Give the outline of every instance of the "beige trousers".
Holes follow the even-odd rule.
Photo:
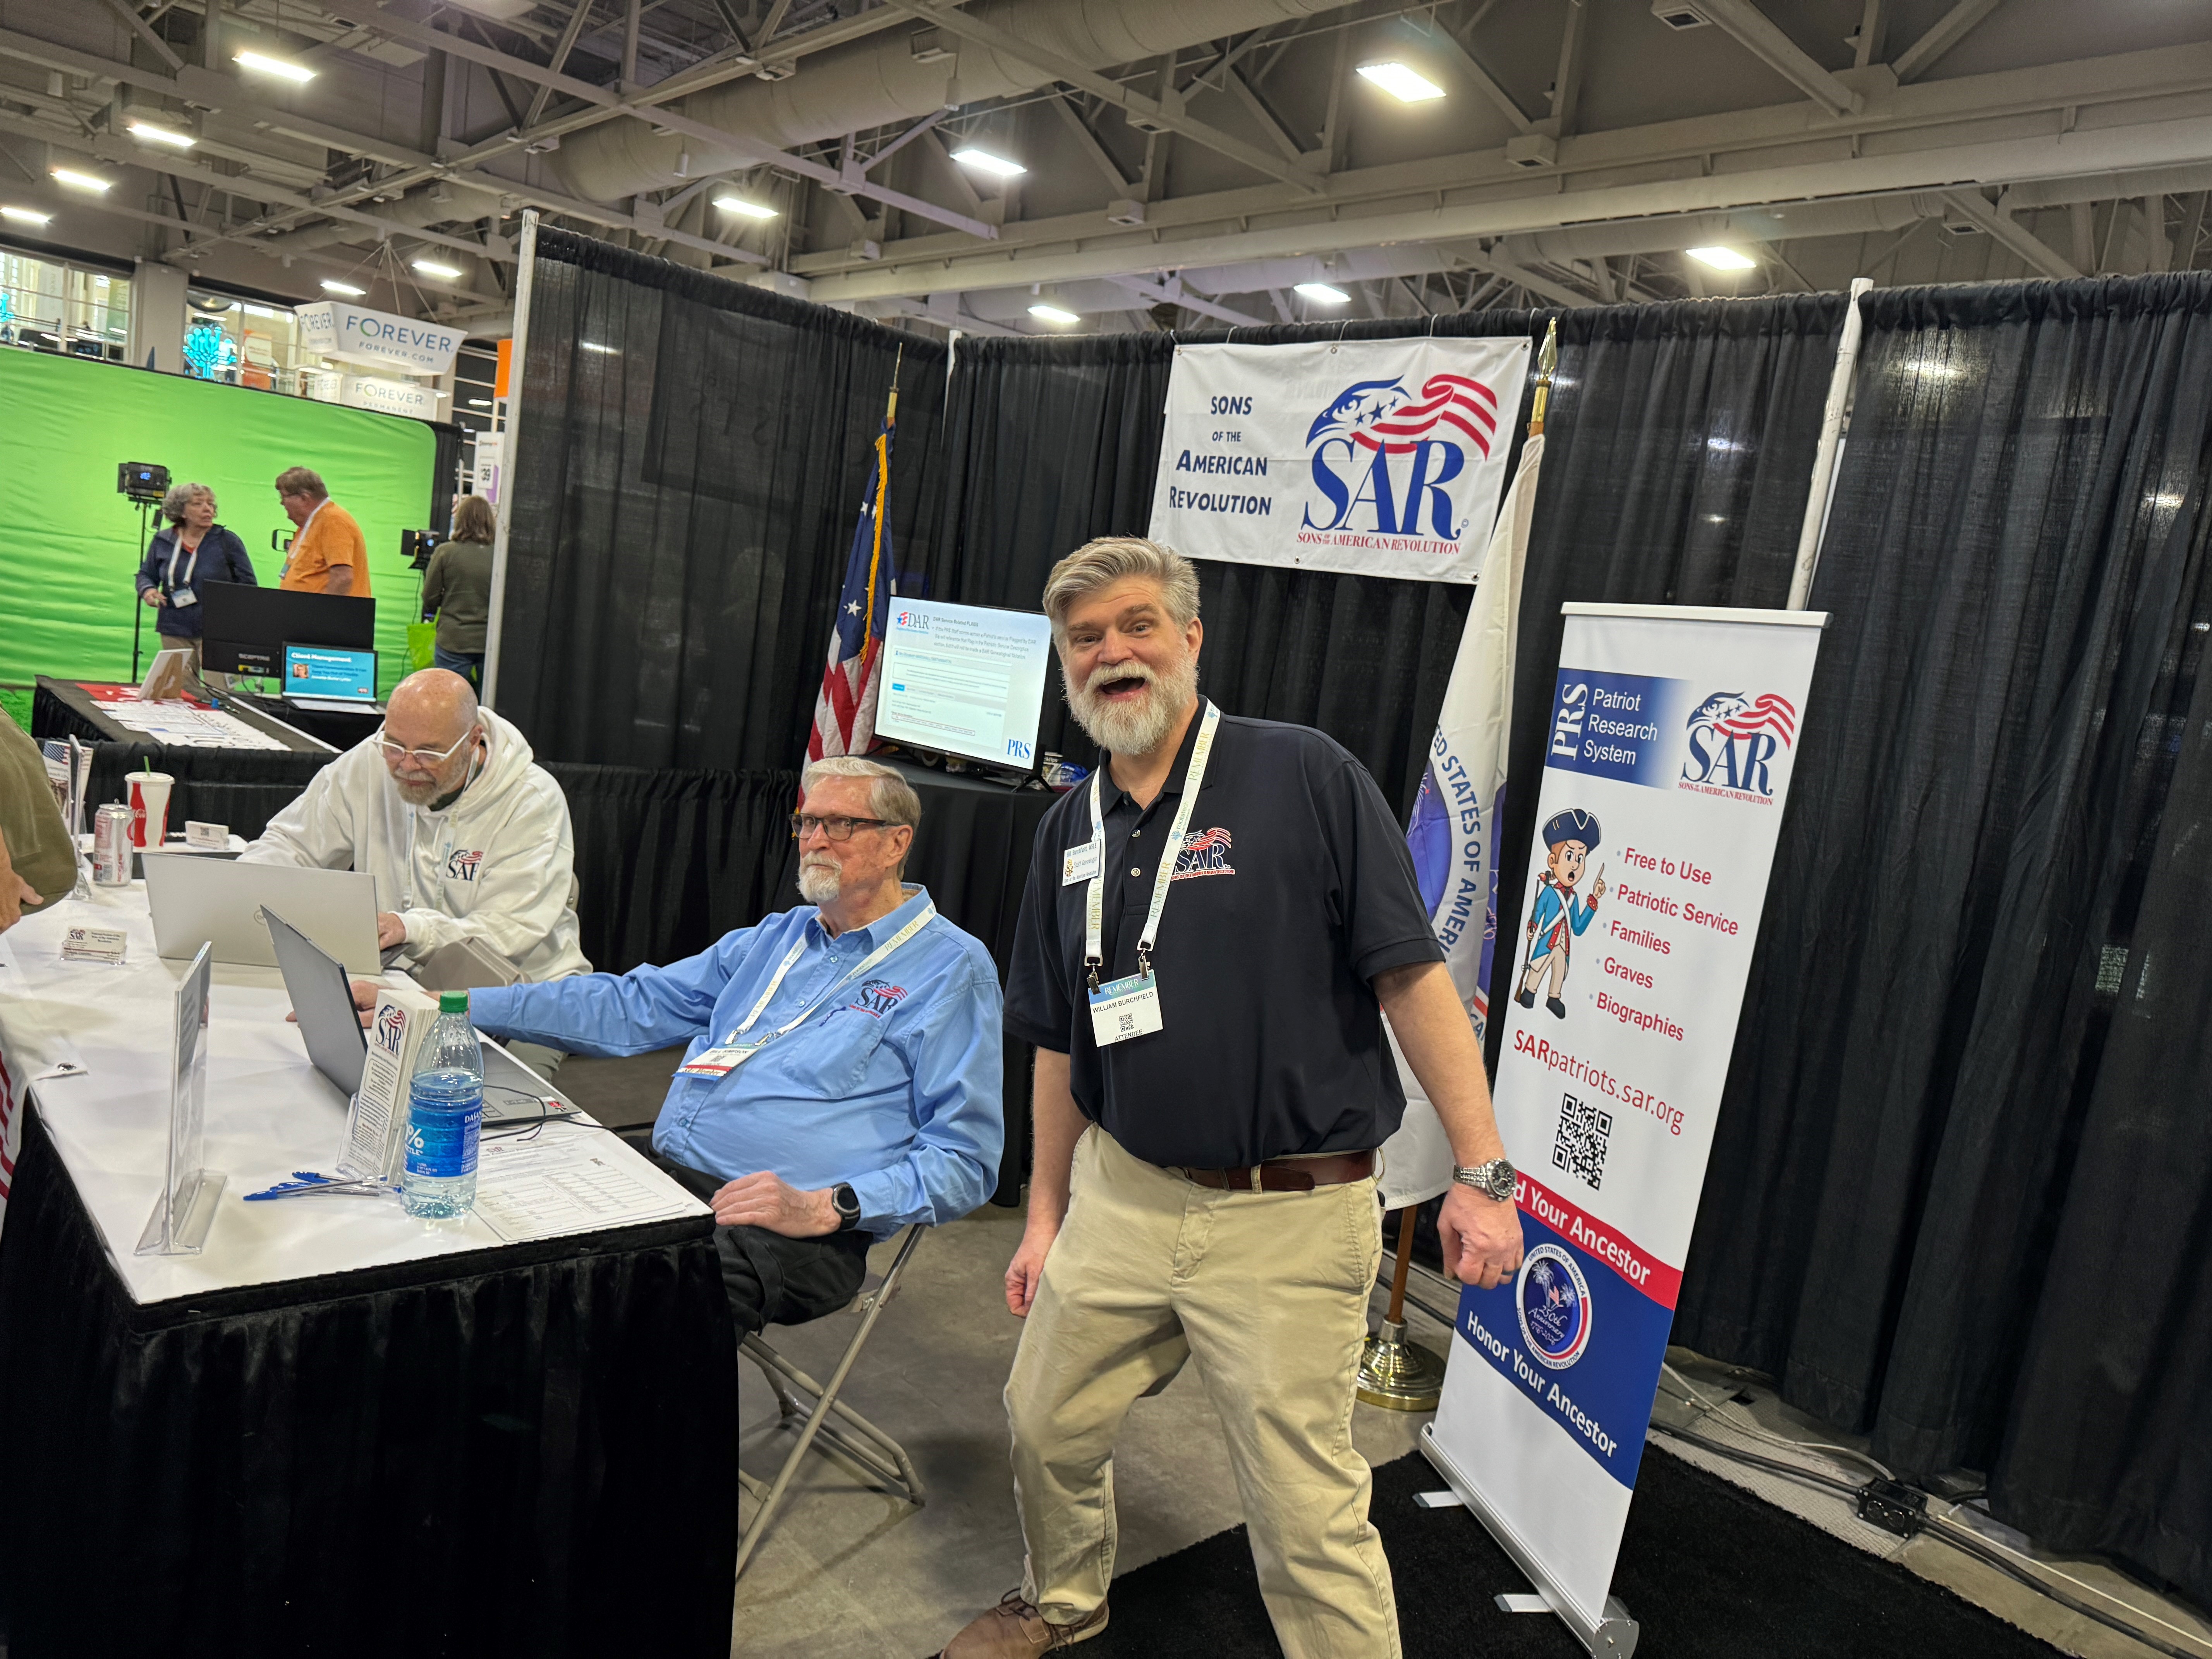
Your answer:
[[[1263,1598],[1287,1659],[1395,1659],[1401,1650],[1389,1566],[1368,1515],[1371,1476],[1350,1437],[1357,1370],[1381,1248],[1379,1212],[1372,1179],[1293,1193],[1217,1192],[1136,1158],[1094,1126],[1076,1146],[1069,1212],[1048,1259],[1006,1390],[1018,1500],[1028,1554],[1024,1594],[1056,1623],[1080,1619],[1107,1598],[1116,1550],[1111,1468],[1114,1442],[1130,1405],[1194,1359],[1225,1432]]]

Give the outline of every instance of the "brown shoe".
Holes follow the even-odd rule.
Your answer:
[[[1008,1592],[996,1607],[979,1616],[956,1635],[942,1651],[939,1659],[1024,1659],[1079,1643],[1101,1632],[1108,1622],[1108,1607],[1103,1602],[1082,1620],[1066,1625],[1050,1622],[1017,1590]]]

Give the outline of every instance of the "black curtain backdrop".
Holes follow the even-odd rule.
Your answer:
[[[896,364],[902,392],[888,519],[902,567],[915,567],[914,526],[935,523],[932,480],[945,388],[945,348],[862,319],[545,228],[538,235],[514,493],[498,692],[500,711],[521,725],[541,757],[647,769],[775,769],[793,766],[803,754],[842,579]]]
[[[1909,1473],[1997,1468],[1996,1514],[2050,1543],[2119,1553],[2204,1599],[2212,1595],[2212,1438],[2200,1411],[2212,1373],[2206,1210],[2207,784],[2203,732],[2188,714],[2209,623],[2202,514],[2212,431],[2212,277],[2199,273],[2138,279],[1899,291],[1871,295],[1856,404],[1812,603],[1831,612],[1675,1329],[1677,1341],[1775,1374],[1792,1403],[1872,1437],[1875,1455]]]

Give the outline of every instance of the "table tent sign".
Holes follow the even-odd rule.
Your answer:
[[[167,1156],[161,1191],[135,1250],[137,1255],[198,1255],[204,1248],[227,1176],[204,1168],[213,946],[204,943],[176,987]]]
[[[1480,573],[1505,482],[1511,420],[1521,402],[1531,347],[1528,338],[1427,338],[1278,345],[1177,346],[1174,356],[1149,535],[1210,559],[1411,580],[1474,582]]]
[[[1638,1628],[1608,1594],[1668,1336],[1769,879],[1825,612],[1568,604],[1520,933],[1498,941],[1490,1005],[1505,1021],[1494,1097],[1499,1128],[1516,1168],[1526,1252],[1519,1274],[1496,1290],[1462,1289],[1441,1404],[1423,1449],[1592,1652],[1626,1656]]]
[[[440,375],[452,368],[464,335],[459,329],[327,299],[293,308],[301,347],[326,357],[411,375]]]

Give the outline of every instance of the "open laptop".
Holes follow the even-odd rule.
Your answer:
[[[349,975],[339,963],[275,911],[264,907],[261,914],[310,1058],[318,1071],[349,1098],[359,1088],[367,1054],[367,1036],[351,996]],[[487,1123],[537,1116],[544,1111],[575,1111],[574,1103],[494,1042],[483,1042],[485,1077],[483,1118]]]
[[[375,695],[379,656],[372,650],[286,643],[283,653],[283,691],[284,701],[305,711],[325,713],[375,713],[378,706]]]
[[[279,966],[258,913],[264,906],[277,908],[321,948],[356,973],[375,974],[382,966],[377,943],[375,879],[368,873],[215,859],[180,851],[144,854],[142,857],[159,956],[189,961],[203,942],[210,942],[217,963],[263,966]]]

